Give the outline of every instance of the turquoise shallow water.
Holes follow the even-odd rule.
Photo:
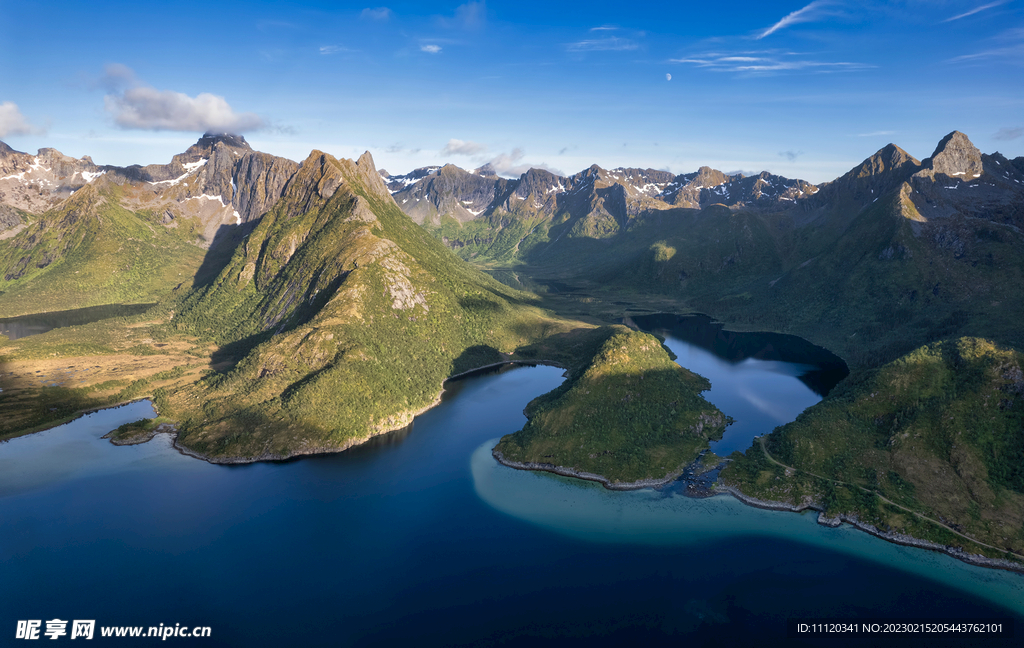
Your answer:
[[[587,483],[546,473],[511,470],[496,463],[491,455],[496,439],[481,444],[471,456],[475,490],[485,502],[506,514],[569,537],[597,543],[659,546],[685,548],[712,545],[736,538],[755,544],[766,540],[783,540],[796,546],[792,550],[799,552],[799,544],[874,563],[894,572],[917,576],[957,589],[1024,615],[1024,576],[974,567],[946,555],[888,543],[847,525],[832,529],[816,523],[817,514],[770,511],[751,507],[728,495],[696,500],[679,494],[666,495],[650,489],[627,492],[611,491],[595,483]]]
[[[594,484],[502,468],[488,454],[496,438],[522,427],[526,402],[562,383],[562,371],[549,367],[522,367],[475,376],[449,384],[442,404],[418,417],[413,427],[341,454],[243,466],[216,466],[178,454],[164,435],[142,446],[116,447],[99,437],[116,426],[152,414],[147,402],[101,412],[52,430],[0,444],[0,646],[12,641],[18,619],[96,619],[98,625],[205,625],[214,635],[194,644],[206,646],[451,646],[795,645],[786,638],[786,619],[816,616],[1011,617],[1024,624],[1024,577],[964,565],[939,554],[894,546],[848,528],[825,529],[808,516],[755,510],[729,498],[697,500],[650,491],[610,492]],[[953,642],[903,640],[898,645],[1017,645],[1011,641],[960,640]],[[96,640],[97,644],[132,645],[131,640]]]

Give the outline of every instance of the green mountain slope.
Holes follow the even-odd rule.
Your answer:
[[[180,445],[218,460],[249,460],[342,449],[375,434],[408,425],[414,414],[436,402],[442,382],[453,373],[508,359],[516,349],[568,326],[529,306],[529,297],[506,287],[465,264],[396,207],[367,154],[354,163],[315,151],[300,167],[280,200],[241,245],[215,282],[185,298],[173,323],[178,330],[220,343],[239,360],[233,369],[169,396],[160,410],[181,420]]]
[[[950,528],[997,548],[972,547],[993,557],[1005,557],[1000,549],[1024,555],[1024,382],[1024,354],[977,338],[961,338],[922,347],[876,370],[857,376],[840,387],[831,397],[768,437],[765,446],[775,460],[796,470],[785,471],[765,462],[757,445],[744,456],[736,454],[721,478],[755,497],[799,503],[806,497],[821,504],[831,514],[852,515],[877,527],[931,539],[942,544],[963,544],[949,533]],[[927,524],[906,509],[939,522]],[[905,509],[888,507],[878,495]]]
[[[120,187],[109,184],[102,187],[86,185],[61,204],[43,214],[13,237],[0,241],[0,311],[6,316],[71,309],[103,304],[158,301],[179,283],[188,285],[203,259],[204,251],[193,244],[196,223],[185,220],[175,229],[167,228],[149,214],[132,212],[122,207],[119,199]]]

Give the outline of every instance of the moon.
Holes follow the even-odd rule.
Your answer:
[[[665,76],[667,81],[671,81],[672,77],[673,76],[669,73],[665,73],[667,74]]]

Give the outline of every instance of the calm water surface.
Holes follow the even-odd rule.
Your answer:
[[[442,404],[417,418],[413,428],[344,453],[273,464],[215,466],[177,454],[163,435],[142,446],[116,447],[98,437],[115,426],[153,413],[147,402],[98,413],[53,430],[0,444],[0,644],[12,643],[17,619],[96,619],[98,625],[208,625],[214,637],[194,643],[207,646],[576,645],[787,645],[785,623],[789,617],[878,615],[1011,617],[1024,624],[1024,577],[971,567],[939,554],[899,547],[851,530],[819,527],[811,516],[759,511],[725,496],[701,501],[654,491],[613,493],[593,484],[502,468],[488,454],[496,439],[523,426],[526,402],[562,383],[560,369],[525,366],[451,382]],[[97,642],[130,646],[126,639]],[[948,645],[973,645],[961,637]],[[976,645],[1016,645],[989,641]]]
[[[663,337],[666,345],[677,356],[676,363],[709,379],[713,387],[703,396],[736,421],[726,429],[723,439],[712,443],[712,451],[726,457],[735,450],[744,451],[750,447],[754,437],[769,433],[776,427],[792,421],[806,408],[820,401],[848,372],[845,363],[838,357],[795,336],[766,333],[740,333],[728,331],[705,316],[654,315],[635,317],[635,322],[643,329]]]

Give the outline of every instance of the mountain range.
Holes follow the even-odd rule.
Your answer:
[[[90,406],[150,395],[184,451],[215,461],[252,461],[339,450],[406,423],[435,402],[446,378],[477,367],[511,361],[548,361],[568,368],[567,387],[529,407],[528,434],[501,442],[517,462],[537,454],[567,470],[602,470],[622,481],[658,480],[643,453],[684,461],[703,449],[721,415],[699,397],[703,379],[671,371],[665,349],[617,324],[633,311],[703,312],[741,329],[793,333],[843,356],[852,372],[825,400],[728,463],[721,479],[748,494],[797,506],[803,500],[883,529],[944,541],[967,532],[970,551],[1001,558],[1024,553],[1024,482],[1024,384],[1020,380],[1024,341],[1024,159],[981,153],[963,133],[953,131],[922,161],[891,143],[834,181],[816,185],[768,174],[730,175],[705,167],[683,176],[651,169],[590,167],[569,177],[534,168],[514,179],[498,177],[490,168],[427,167],[399,177],[377,169],[368,153],[353,162],[314,150],[301,164],[252,150],[241,136],[209,134],[165,165],[113,167],[43,149],[33,156],[0,145],[0,308],[5,316],[109,304],[154,303],[147,313],[17,340],[0,348],[2,434],[16,434]],[[660,420],[663,405],[691,403],[672,415],[697,431],[680,441],[670,434],[651,441],[677,447],[629,447],[636,471],[582,460],[630,442],[613,430],[574,427],[585,447],[555,441],[562,423],[611,399],[645,373],[663,376],[660,389],[623,405],[622,420]],[[30,380],[44,361],[65,371],[82,363],[101,370],[78,387],[41,388]],[[909,508],[940,527],[905,518]]]

